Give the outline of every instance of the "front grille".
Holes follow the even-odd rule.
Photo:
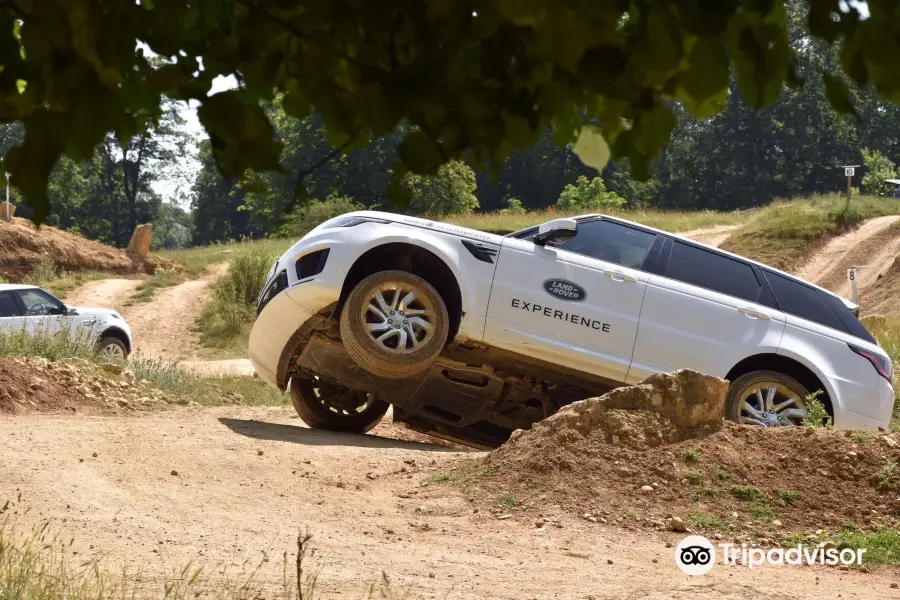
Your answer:
[[[282,270],[268,285],[263,292],[257,307],[257,317],[266,305],[276,296],[288,287],[288,278],[286,270]]]

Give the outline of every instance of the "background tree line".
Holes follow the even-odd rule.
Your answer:
[[[874,91],[849,86],[859,120],[838,114],[830,107],[826,88],[820,77],[810,77],[801,88],[786,89],[775,103],[759,112],[746,105],[732,80],[722,113],[708,119],[696,119],[679,105],[671,106],[679,120],[670,142],[652,165],[648,181],[631,180],[628,163],[610,163],[600,175],[582,164],[569,147],[556,144],[549,130],[527,151],[513,153],[496,174],[456,160],[443,166],[435,177],[407,176],[405,183],[410,200],[405,207],[394,206],[386,200],[400,141],[409,128],[401,126],[391,134],[338,152],[343,141],[328,139],[323,120],[317,112],[302,120],[290,117],[276,100],[266,111],[284,145],[281,173],[248,173],[241,179],[223,179],[217,172],[208,140],[196,144],[173,103],[157,125],[147,127],[122,147],[114,136],[107,137],[88,160],[78,163],[64,157],[52,173],[50,185],[51,212],[48,223],[118,246],[126,245],[136,223],[153,222],[156,248],[274,235],[299,235],[330,216],[357,209],[376,208],[420,214],[505,210],[514,211],[542,209],[555,205],[568,211],[624,207],[693,210],[732,210],[761,205],[776,199],[844,189],[840,164],[864,164],[862,184],[867,193],[889,194],[893,188],[882,180],[895,175],[900,156],[900,106],[879,101]],[[789,3],[790,39],[800,73],[839,72],[837,50],[809,35],[805,23],[805,2]],[[180,196],[162,199],[153,186],[163,180],[192,181]],[[0,153],[21,142],[22,129],[16,124],[0,127]],[[297,186],[302,186],[308,202],[298,202]],[[195,159],[196,173],[186,172]]]

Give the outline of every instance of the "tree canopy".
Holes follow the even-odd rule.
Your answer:
[[[701,118],[723,110],[731,93],[740,93],[749,107],[757,109],[773,104],[786,88],[803,83],[789,38],[789,0],[430,0],[396,3],[355,0],[7,0],[0,5],[0,123],[24,122],[24,142],[6,154],[4,167],[41,220],[48,212],[47,181],[62,154],[79,161],[89,158],[111,131],[124,146],[164,114],[165,98],[199,102],[199,118],[210,138],[210,156],[225,179],[241,177],[248,171],[282,171],[282,144],[261,104],[279,97],[286,114],[302,121],[315,109],[323,121],[330,145],[341,150],[365,147],[370,138],[388,135],[406,123],[391,176],[396,193],[408,171],[432,175],[448,160],[461,157],[495,175],[514,150],[534,145],[550,130],[556,145],[569,144],[589,163],[601,169],[607,157],[626,159],[640,180],[649,175],[652,161],[678,124],[679,109]],[[856,113],[846,83],[871,86],[883,100],[900,102],[900,46],[894,0],[869,0],[869,18],[839,0],[810,0],[807,21],[811,39],[827,44],[841,43],[838,70],[806,72],[806,78],[820,82],[830,103],[842,113]],[[214,77],[234,74],[239,87],[209,96]]]

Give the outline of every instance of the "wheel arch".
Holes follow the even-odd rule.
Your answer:
[[[120,328],[112,326],[104,330],[99,336],[98,341],[108,337],[112,337],[122,341],[125,346],[128,353],[132,353],[131,341],[126,333]]]
[[[463,296],[458,277],[446,259],[433,250],[417,244],[393,241],[375,246],[359,256],[348,271],[342,286],[339,302],[341,307],[357,284],[368,276],[378,272],[393,269],[404,270],[423,278],[437,290],[446,304],[450,322],[448,342],[452,341],[459,329],[464,310]]]
[[[809,366],[792,357],[771,353],[761,353],[743,359],[732,368],[725,377],[730,383],[741,376],[754,371],[765,370],[775,371],[791,377],[796,380],[813,393],[822,389],[822,395],[819,399],[833,419],[834,413],[830,390],[825,377],[815,371]]]

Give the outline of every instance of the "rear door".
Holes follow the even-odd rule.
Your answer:
[[[524,239],[508,238],[501,247],[489,303],[484,340],[497,347],[569,367],[617,382],[624,381],[631,360],[641,306],[649,274],[640,270],[657,238],[655,233],[602,219],[593,219],[579,223],[578,235],[557,246],[540,246],[533,243],[530,235]]]
[[[762,272],[751,264],[708,249],[678,240],[669,240],[663,253],[668,255],[668,262],[663,258],[663,275],[652,275],[648,284],[634,350],[634,360],[628,374],[628,383],[636,383],[656,372],[687,368],[723,378],[732,367],[744,358],[759,352],[776,352],[785,326],[784,314],[771,307],[776,305],[770,289],[761,279]]]
[[[13,291],[2,291],[0,294],[0,333],[13,333],[20,330],[24,327],[24,321],[22,309]]]

